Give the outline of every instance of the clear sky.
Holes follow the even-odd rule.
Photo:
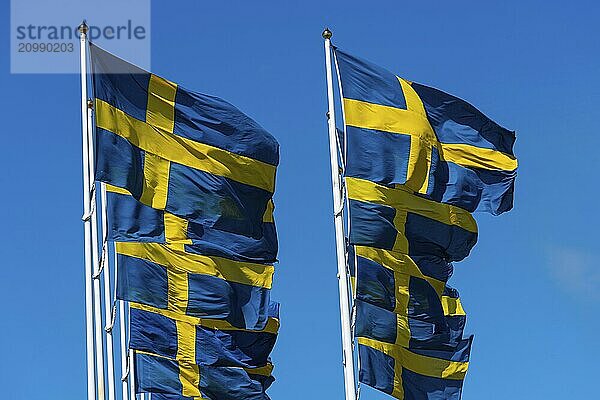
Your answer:
[[[322,28],[327,25],[334,33],[334,44],[383,66],[408,79],[435,86],[468,100],[505,127],[517,131],[516,153],[520,162],[514,210],[500,217],[477,215],[481,236],[470,257],[457,265],[451,284],[459,289],[468,315],[468,332],[475,334],[471,365],[465,384],[463,400],[597,398],[600,315],[600,270],[598,265],[597,210],[600,137],[596,131],[600,93],[599,4],[593,1],[541,1],[485,2],[471,0],[447,2],[360,1],[242,2],[152,1],[152,70],[193,90],[224,97],[261,123],[282,145],[275,201],[281,250],[273,296],[282,303],[282,327],[274,355],[276,381],[269,392],[273,400],[343,399],[338,305],[326,122],[326,101]],[[79,87],[78,75],[10,75],[9,70],[9,4],[1,2],[0,80],[1,104],[0,206],[2,210],[0,288],[0,398],[10,400],[38,398],[68,400],[85,398],[85,355]],[[375,400],[387,397],[364,388],[363,399]]]

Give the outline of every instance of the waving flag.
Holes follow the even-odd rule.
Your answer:
[[[462,340],[454,351],[408,349],[400,346],[392,345],[368,338],[358,337],[359,354],[361,362],[360,379],[363,383],[389,394],[398,399],[439,400],[460,400],[463,381],[468,368],[472,338]]]
[[[496,215],[512,209],[517,162],[513,152],[515,134],[495,123],[467,102],[438,90],[403,79],[380,67],[337,49],[335,51],[340,73],[347,135],[347,164],[346,175],[393,187],[402,185],[433,200],[455,205],[469,211],[485,211]]]
[[[174,396],[223,400],[232,399],[268,399],[265,391],[273,381],[271,374],[272,366],[269,355],[274,345],[279,325],[278,304],[271,302],[269,320],[264,329],[260,331],[240,330],[220,320],[201,319],[186,317],[139,305],[133,304],[131,312],[131,338],[130,347],[136,351],[136,383],[140,392]]]
[[[477,241],[477,225],[470,212],[479,211],[500,214],[512,208],[517,162],[513,152],[514,133],[499,126],[465,101],[437,90],[405,80],[378,66],[334,48],[344,115],[345,131],[340,140],[343,145],[344,180],[350,218],[348,239],[354,290],[355,328],[360,360],[360,381],[399,399],[414,400],[459,400],[468,366],[472,337],[462,339],[466,316],[457,291],[446,284],[454,271],[452,263],[466,258]]]
[[[187,253],[171,246],[151,243],[117,243],[116,248],[118,256],[119,273],[117,285],[117,294],[120,299],[144,304],[190,316],[223,319],[240,328],[255,329],[263,329],[266,323],[274,268],[269,265],[240,262],[227,259]]]
[[[96,179],[127,190],[141,203],[202,225],[248,236],[261,237],[263,216],[274,191],[276,167],[278,163],[278,143],[267,131],[232,105],[218,98],[189,91],[171,82],[142,70],[92,45],[92,56],[94,77],[97,147]]]
[[[172,244],[184,246],[185,250],[191,253],[228,258],[234,260],[261,263],[275,263],[278,249],[277,235],[273,215],[274,206],[272,200],[267,204],[267,208],[263,216],[261,231],[261,236],[256,238],[244,235],[221,230],[183,219],[163,210],[157,210],[138,201],[125,189],[107,185],[108,211],[111,216],[108,235],[110,240],[122,242],[139,242]]]

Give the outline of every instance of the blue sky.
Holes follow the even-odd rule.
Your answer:
[[[520,1],[498,2],[303,1],[288,6],[281,2],[209,2],[189,1],[152,2],[152,70],[193,90],[224,97],[257,120],[281,142],[281,157],[276,198],[281,261],[277,268],[274,296],[282,303],[282,328],[274,355],[276,381],[269,392],[273,399],[342,399],[343,395],[336,275],[326,121],[326,102],[322,30],[327,25],[334,31],[334,44],[388,68],[402,77],[437,87],[468,100],[499,123],[517,131],[516,153],[520,160],[514,211],[500,217],[477,215],[481,236],[469,259],[458,264],[451,284],[459,289],[468,315],[468,331],[475,334],[471,365],[465,384],[463,400],[594,398],[598,376],[600,292],[596,227],[600,222],[594,201],[600,194],[598,179],[600,137],[595,129],[600,101],[600,46],[597,23],[600,13],[597,2]],[[3,306],[0,327],[0,397],[7,399],[82,399],[85,395],[85,354],[80,139],[79,78],[75,75],[11,75],[9,61],[9,6],[6,0],[0,8],[3,38],[0,42],[0,87],[2,91],[2,156],[0,160],[0,209],[4,210],[0,242],[0,302]],[[387,398],[366,388],[362,398],[372,400]]]

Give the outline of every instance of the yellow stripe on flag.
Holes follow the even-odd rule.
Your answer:
[[[98,127],[109,131],[127,140],[135,146],[146,152],[156,155],[164,159],[181,164],[216,175],[228,178],[238,182],[261,188],[269,192],[274,192],[276,167],[266,163],[244,156],[233,153],[171,133],[130,116],[121,110],[100,99],[96,99],[96,122]]]

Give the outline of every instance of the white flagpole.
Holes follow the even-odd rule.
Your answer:
[[[122,400],[129,400],[129,386],[128,386],[130,374],[128,367],[127,336],[126,338],[126,319],[125,314],[126,310],[125,301],[119,300],[119,311],[118,309],[119,317],[120,349],[121,372],[122,376],[121,378],[122,386]],[[118,279],[118,256],[116,252],[116,248],[115,246],[114,259],[115,281],[115,286],[117,285]]]
[[[113,306],[112,295],[110,285],[110,268],[108,242],[108,227],[106,186],[103,182],[101,185],[101,213],[102,235],[102,265],[104,289],[104,302],[106,342],[107,354],[107,373],[108,395],[108,400],[115,400],[115,386],[114,363],[113,328]]]
[[[100,400],[105,400],[104,379],[104,347],[102,317],[102,298],[100,286],[100,270],[98,250],[98,227],[97,214],[95,185],[93,184],[95,176],[93,135],[92,130],[92,120],[93,102],[87,99],[87,163],[88,182],[90,186],[90,190],[88,193],[88,199],[90,206],[85,218],[89,218],[91,229],[91,247],[93,276],[92,289],[93,295],[94,337],[95,343],[97,398]],[[82,44],[87,51],[87,40],[83,40]]]
[[[121,377],[122,385],[122,400],[129,400],[129,381],[131,374],[128,368],[128,360],[127,343],[125,327],[125,301],[119,301],[119,318],[121,350],[121,363],[122,379]]]
[[[342,211],[343,203],[338,161],[337,140],[332,72],[330,40],[332,33],[326,28],[322,35],[325,40],[325,49],[328,107],[328,122],[331,169],[336,243],[339,291],[343,356],[343,364],[346,400],[356,400],[356,387],[354,373],[354,365],[353,348],[351,328],[350,307],[346,253]]]
[[[136,399],[135,380],[135,369],[134,354],[133,350],[129,350],[129,373],[128,378],[129,382],[130,394],[131,399]]]
[[[129,354],[128,362],[129,364],[129,372],[128,377],[130,392],[130,398],[134,400],[136,399],[135,376],[135,358],[134,351],[130,349],[128,354]],[[128,311],[128,323],[129,321],[128,328],[129,326],[128,332],[129,340],[131,340],[131,328],[130,330],[131,322],[131,307],[129,304]]]
[[[84,223],[85,275],[85,295],[86,317],[86,347],[87,369],[87,400],[95,400],[96,394],[95,368],[94,365],[94,332],[93,328],[94,322],[93,314],[92,263],[92,242],[91,238],[90,197],[91,188],[89,172],[88,131],[87,81],[87,35],[88,27],[84,21],[79,27],[80,39],[81,94],[82,136],[83,191]]]
[[[344,105],[342,100],[341,104],[342,124],[344,136],[343,143],[339,142],[340,152],[343,156],[342,161],[344,164],[344,170],[346,165],[347,149],[347,138],[348,136],[346,126],[346,121]],[[355,275],[354,280],[354,287],[351,286],[352,292],[352,296],[356,296],[356,292],[359,282],[359,278],[356,270],[358,262],[355,250],[354,252],[354,258],[351,260],[355,270],[354,271]],[[334,51],[333,57],[336,74],[338,77],[338,90],[339,96],[343,99],[343,89],[342,87],[337,56]],[[356,322],[356,311],[355,304],[353,304],[351,315],[351,326],[353,330]],[[349,233],[351,229],[351,217],[348,210],[346,221],[346,227]],[[361,389],[360,382],[357,382],[356,396],[358,400],[360,397]],[[360,371],[361,361],[359,356],[357,354],[356,361],[356,370]],[[349,210],[349,199],[347,195],[344,198],[346,209]],[[346,251],[347,256],[349,257],[350,253]],[[350,264],[350,260],[348,260],[348,265]]]

